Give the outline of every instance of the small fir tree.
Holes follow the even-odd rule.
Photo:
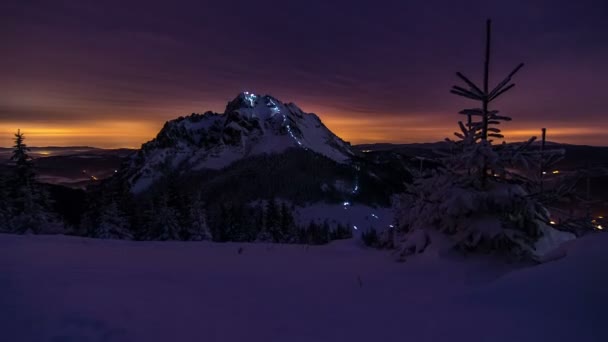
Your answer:
[[[522,144],[493,144],[493,139],[505,138],[496,126],[511,119],[487,108],[491,102],[515,86],[510,81],[523,65],[519,65],[501,82],[492,90],[488,89],[490,48],[490,20],[487,25],[486,60],[484,67],[484,86],[480,88],[460,73],[456,74],[466,83],[468,89],[454,85],[452,93],[480,102],[481,108],[466,109],[459,113],[467,116],[467,123],[459,122],[460,132],[455,133],[459,140],[446,139],[449,147],[438,161],[441,167],[419,176],[404,194],[395,197],[394,204],[399,227],[395,239],[402,257],[413,252],[421,252],[435,239],[441,239],[436,233],[447,237],[451,244],[457,248],[469,250],[510,252],[522,256],[536,257],[544,251],[538,249],[540,238],[544,236],[553,241],[569,238],[564,235],[560,236],[548,225],[548,212],[539,201],[527,192],[527,186],[530,182],[523,171],[537,160],[535,153],[528,150],[535,137]]]
[[[132,239],[133,235],[130,229],[128,218],[119,208],[116,202],[112,200],[109,204],[104,207],[100,215],[99,222],[94,232],[94,237],[105,239]]]

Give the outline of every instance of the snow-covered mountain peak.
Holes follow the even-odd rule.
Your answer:
[[[242,92],[235,99],[229,102],[224,113],[225,115],[234,114],[238,114],[249,119],[254,119],[266,120],[277,117],[282,120],[283,115],[297,115],[301,118],[304,113],[298,107],[293,104],[285,104],[279,100],[269,95],[263,95],[246,92]]]
[[[167,172],[180,172],[207,169],[220,169],[229,165],[235,161],[249,156],[267,153],[282,153],[291,148],[298,148],[317,153],[341,163],[348,162],[353,154],[350,145],[331,132],[321,121],[317,115],[304,112],[293,103],[286,104],[269,95],[262,95],[243,91],[227,104],[224,114],[209,112],[202,114],[195,114],[168,121],[158,134],[156,138],[143,145],[141,151],[131,164],[133,170],[131,180],[137,193],[138,188],[144,189]]]

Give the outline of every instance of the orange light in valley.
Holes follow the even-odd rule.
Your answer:
[[[598,127],[589,127],[585,126],[577,127],[560,127],[561,123],[555,123],[555,127],[549,128],[547,132],[547,140],[562,143],[578,144],[601,145],[605,145],[606,143],[603,137],[605,134],[605,129]],[[523,141],[528,139],[533,136],[540,138],[541,132],[540,126],[541,128],[547,125],[541,122],[542,123],[526,123],[526,128],[522,128],[520,124],[515,123],[512,127],[508,124],[501,128],[508,141]],[[528,128],[531,126],[535,126],[539,127],[538,129]]]

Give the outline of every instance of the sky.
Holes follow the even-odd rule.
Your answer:
[[[154,137],[165,121],[184,115],[209,111],[223,112],[227,102],[243,91],[272,95],[284,102],[294,102],[306,112],[315,112],[332,131],[351,143],[393,142],[404,143],[437,141],[452,135],[457,128],[458,110],[477,106],[471,101],[448,93],[452,85],[460,84],[454,72],[460,71],[479,83],[482,77],[485,18],[493,18],[493,52],[490,84],[496,84],[521,61],[527,64],[515,77],[516,87],[492,105],[513,120],[502,127],[508,141],[521,141],[547,127],[549,141],[608,146],[608,61],[608,3],[602,0],[558,1],[513,0],[509,1],[454,1],[448,0],[382,1],[250,1],[114,1],[56,1],[3,0],[0,7],[0,146],[10,146],[12,134],[21,128],[31,146],[85,145],[103,147],[137,147]]]

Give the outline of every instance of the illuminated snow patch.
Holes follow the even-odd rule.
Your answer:
[[[253,109],[254,105],[254,102],[257,96],[254,94],[248,92],[244,92],[245,98],[249,103],[249,104]]]
[[[269,99],[269,103],[273,106],[270,108],[273,114],[281,114],[283,118],[283,122],[282,123],[286,128],[290,136],[299,146],[303,147],[303,145],[301,141],[295,136],[288,122],[287,116],[283,113],[281,113],[280,109],[279,109],[277,104],[271,99]]]

